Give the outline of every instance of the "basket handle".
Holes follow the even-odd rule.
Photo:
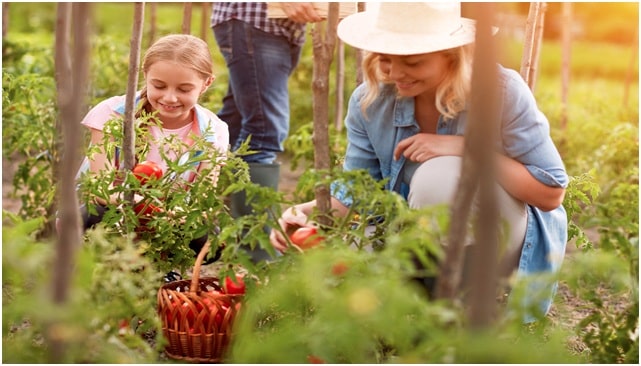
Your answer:
[[[201,265],[205,257],[208,253],[210,248],[210,242],[208,239],[201,249],[196,259],[192,275],[190,290],[190,292],[197,292]]]

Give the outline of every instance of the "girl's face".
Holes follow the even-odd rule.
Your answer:
[[[152,64],[145,75],[147,90],[148,100],[154,111],[158,111],[158,116],[166,128],[177,128],[182,126],[191,121],[191,110],[198,101],[199,97],[207,88],[212,82],[211,78],[207,80],[202,79],[200,75],[195,71],[183,65],[170,61],[159,61]]]
[[[380,70],[390,81],[394,82],[400,96],[409,97],[414,97],[424,93],[435,93],[437,87],[443,80],[448,72],[449,60],[444,52],[436,52],[430,53],[404,56],[379,54],[379,66]]]

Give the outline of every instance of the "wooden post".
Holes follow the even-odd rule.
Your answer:
[[[337,53],[336,74],[336,85],[335,90],[336,94],[335,103],[335,125],[336,131],[341,131],[343,124],[343,115],[344,93],[345,64],[345,46],[343,42],[337,39],[337,43],[338,49]]]
[[[2,38],[5,38],[7,34],[8,30],[9,22],[9,3],[7,2],[2,2]]]
[[[185,34],[190,34],[191,30],[192,5],[192,3],[190,2],[185,2],[184,5],[183,12],[182,33]]]
[[[312,32],[314,61],[312,86],[313,94],[314,131],[313,135],[315,170],[329,173],[330,163],[328,128],[329,118],[329,73],[336,42],[336,29],[338,22],[339,4],[330,1],[326,28],[324,22],[315,23]],[[315,190],[315,195],[319,212],[318,223],[327,226],[331,224],[330,201],[330,192],[327,184],[321,184]],[[321,34],[325,27],[325,35]]]
[[[479,13],[479,20],[477,24],[476,41],[473,69],[469,122],[465,134],[465,141],[461,175],[456,194],[451,209],[451,221],[445,258],[441,265],[436,290],[436,298],[455,299],[459,289],[464,260],[464,244],[466,243],[472,204],[476,200],[475,193],[479,186],[479,212],[474,212],[477,218],[474,244],[478,250],[472,261],[471,276],[475,281],[471,286],[471,303],[469,315],[473,327],[484,326],[489,320],[495,298],[495,279],[498,271],[497,266],[497,220],[498,212],[493,192],[495,184],[495,178],[492,148],[498,115],[498,97],[494,39],[491,34],[491,22],[493,11],[491,3],[474,4]]]
[[[69,295],[73,270],[75,266],[75,252],[82,240],[78,199],[76,193],[75,170],[81,140],[78,125],[86,105],[90,50],[89,39],[90,3],[59,3],[56,27],[55,64],[58,94],[59,116],[64,146],[64,152],[59,173],[58,195],[60,199],[60,230],[56,244],[55,260],[52,270],[52,299],[54,304],[60,305],[66,303]],[[66,345],[64,340],[54,337],[48,339],[51,363],[63,363],[65,358]],[[70,24],[72,24],[74,37],[72,58],[69,54],[69,36]],[[50,329],[56,327],[55,323],[49,325]],[[69,21],[70,15],[73,21]]]
[[[211,3],[206,2],[202,2],[204,3],[201,3],[201,33],[200,38],[207,42],[209,31],[210,33],[210,21],[209,12],[211,8]]]
[[[470,280],[466,278],[466,286],[469,282],[469,300],[468,315],[471,328],[483,328],[489,326],[495,314],[497,277],[499,272],[498,250],[499,212],[497,200],[495,193],[496,181],[494,146],[496,138],[494,131],[498,131],[499,107],[498,77],[496,66],[496,46],[492,31],[494,8],[493,3],[475,3],[475,7],[478,11],[478,17],[471,92],[470,118],[465,135],[467,151],[470,157],[466,161],[475,165],[475,171],[468,173],[477,176],[479,188],[478,212],[474,212],[475,239],[473,244],[476,248],[470,262]],[[453,215],[452,220],[458,220]],[[464,170],[461,174],[468,174]]]
[[[124,136],[124,140],[122,144],[123,152],[123,161],[122,168],[126,170],[130,170],[134,167],[135,161],[135,130],[134,126],[135,120],[134,116],[135,112],[135,98],[137,90],[140,60],[140,53],[142,34],[142,26],[144,19],[144,3],[138,2],[134,4],[134,15],[132,31],[130,42],[129,72],[128,74],[127,91],[125,101],[124,124],[123,128]],[[125,199],[133,204],[134,192],[126,192]]]

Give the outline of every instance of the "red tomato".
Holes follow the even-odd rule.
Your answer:
[[[290,235],[290,239],[292,243],[298,246],[302,249],[308,249],[313,247],[321,243],[324,239],[322,236],[318,235],[316,228],[312,227],[301,227],[295,231]]]
[[[187,324],[191,327],[193,326],[196,316],[196,315],[187,302],[186,302],[182,304],[183,310],[181,311],[186,311],[186,318]]]
[[[154,205],[153,203],[140,202],[134,206],[134,210],[137,215],[140,216],[150,216],[154,214],[155,213],[162,212],[162,209]]]
[[[345,262],[339,261],[334,264],[332,268],[332,274],[336,276],[340,276],[344,274],[349,268],[349,267]]]
[[[180,305],[177,299],[172,299],[171,294],[170,296],[170,303],[167,307],[165,311],[165,314],[167,322],[168,327],[172,328],[174,319],[172,312],[177,311],[175,308]]]
[[[132,169],[132,171],[136,178],[140,181],[141,185],[145,185],[150,180],[154,180],[159,179],[163,176],[163,171],[157,163],[149,161],[145,161],[138,164]]]
[[[130,327],[129,321],[126,319],[121,319],[119,323],[119,328],[118,333],[120,336],[124,336],[125,334],[129,333],[131,328]]]
[[[324,360],[316,356],[312,355],[308,355],[307,358],[308,362],[312,364],[324,364],[325,362]]]
[[[236,282],[233,281],[231,277],[226,277],[224,283],[223,289],[224,293],[232,295],[237,294],[244,294],[246,287],[242,277],[236,274]]]

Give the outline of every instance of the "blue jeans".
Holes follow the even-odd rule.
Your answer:
[[[297,65],[300,57],[302,47],[290,44],[285,37],[269,34],[241,21],[233,19],[213,27],[213,32],[220,50],[226,62],[229,73],[229,83],[227,93],[223,100],[223,105],[217,116],[229,125],[231,150],[235,151],[250,136],[249,149],[257,153],[242,157],[246,162],[270,164],[274,162],[277,153],[283,151],[283,143],[289,133],[289,120],[290,116],[288,82],[289,77]]]

